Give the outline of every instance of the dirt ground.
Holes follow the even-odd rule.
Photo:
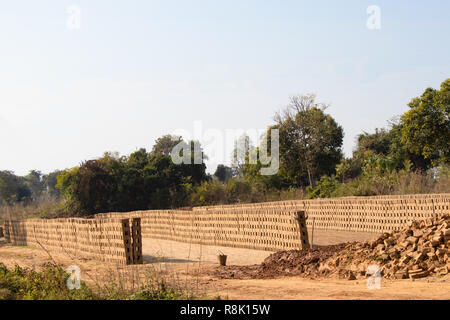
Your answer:
[[[450,299],[450,277],[437,277],[414,280],[388,280],[382,279],[381,289],[368,289],[365,278],[352,281],[332,278],[319,278],[315,279],[298,276],[269,279],[225,279],[213,275],[221,268],[218,264],[217,255],[219,250],[228,255],[227,264],[231,266],[257,265],[273,252],[244,249],[194,245],[165,240],[143,239],[143,249],[145,264],[140,266],[129,266],[119,267],[96,261],[83,259],[74,261],[69,257],[52,252],[51,257],[43,250],[39,248],[9,246],[0,240],[0,261],[10,267],[17,264],[38,269],[45,263],[52,260],[65,266],[76,264],[81,268],[82,279],[89,283],[99,281],[99,275],[103,275],[114,270],[119,270],[131,273],[136,270],[158,272],[165,277],[170,277],[180,282],[184,282],[199,292],[204,293],[206,298],[239,299],[247,300],[256,299],[281,299],[285,300],[320,299],[403,299]]]

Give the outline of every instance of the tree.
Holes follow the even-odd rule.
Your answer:
[[[343,129],[332,117],[324,112],[327,107],[325,104],[315,102],[316,96],[312,94],[301,96],[296,96],[292,97],[290,103],[282,112],[275,115],[276,127],[279,131],[280,135],[280,148],[281,170],[286,177],[290,180],[293,185],[304,186],[307,182],[312,188],[317,178],[323,175],[330,175],[334,173],[336,165],[340,162],[342,155],[341,148],[343,140]]]
[[[50,174],[43,175],[42,180],[45,191],[47,195],[48,196],[52,198],[60,198],[60,191],[57,187],[56,189],[57,181],[57,176],[62,172],[59,170],[57,170],[53,172],[48,173]]]
[[[58,182],[57,187],[63,191],[70,211],[76,212],[80,215],[87,215],[96,213],[116,211],[129,211],[153,209],[163,209],[174,208],[186,205],[189,198],[189,192],[190,188],[208,180],[205,170],[207,166],[203,164],[176,164],[172,161],[171,157],[160,152],[153,153],[147,153],[145,149],[140,149],[128,156],[120,156],[106,152],[102,158],[83,162],[80,167],[67,170],[58,175]],[[195,143],[191,143],[192,151]],[[193,150],[190,157],[194,157]]]
[[[449,117],[450,111],[450,78],[442,82],[440,90],[429,88],[419,97],[414,98],[408,105],[411,109],[401,117],[402,125],[402,141],[410,151],[416,154],[421,155],[426,159],[432,160],[433,164],[448,164],[450,161],[450,121]]]
[[[33,170],[32,169],[26,177],[25,175],[25,183],[31,192],[33,200],[35,200],[39,199],[42,195],[45,189],[42,178],[42,173],[39,171]]]
[[[231,179],[233,175],[233,171],[232,168],[221,164],[219,164],[214,174],[215,177],[222,183],[226,183]]]
[[[232,155],[231,167],[233,171],[233,175],[242,176],[244,172],[244,166],[248,160],[249,154],[255,149],[253,145],[249,136],[244,133],[239,138],[235,140]]]
[[[0,201],[5,204],[12,205],[17,202],[22,202],[30,200],[31,196],[31,192],[29,188],[25,184],[23,178],[16,176],[13,172],[9,171],[0,171]]]
[[[161,154],[165,156],[169,156],[172,152],[173,148],[181,142],[183,141],[181,136],[168,135],[164,135],[156,140],[152,150],[153,155],[154,154]]]
[[[412,163],[414,168],[425,171],[430,167],[430,160],[425,159],[422,155],[411,153],[401,139],[402,123],[397,121],[391,121],[389,129],[375,129],[375,133],[370,134],[366,132],[358,136],[356,149],[354,150],[351,162],[356,167],[349,171],[353,172],[350,176],[355,177],[355,173],[360,174],[363,166],[366,160],[374,155],[391,158],[397,170],[403,169],[406,163]],[[355,168],[360,168],[357,172],[355,170]]]

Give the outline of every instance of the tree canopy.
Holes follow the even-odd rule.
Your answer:
[[[419,97],[413,98],[409,104],[410,110],[404,114],[401,118],[403,124],[401,132],[402,136],[401,138],[409,150],[415,154],[424,156],[422,157],[432,160],[434,164],[442,163],[447,165],[450,161],[450,120],[449,116],[450,112],[450,79],[448,79],[441,84],[440,90],[429,88]]]

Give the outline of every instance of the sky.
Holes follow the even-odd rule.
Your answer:
[[[243,130],[262,130],[273,123],[273,115],[288,104],[290,95],[315,93],[318,101],[330,104],[326,111],[343,127],[345,135],[343,149],[346,156],[351,156],[356,136],[388,125],[388,121],[408,110],[407,103],[429,87],[438,88],[441,82],[450,76],[449,1],[435,0],[423,1],[413,0],[379,1],[350,0],[216,1],[212,0],[110,1],[95,0],[51,1],[0,0],[0,170],[10,170],[22,176],[33,168],[46,173],[79,165],[82,161],[99,157],[106,151],[117,151],[124,156],[142,147],[150,151],[155,140],[162,135],[181,131],[194,134],[194,128],[202,127],[200,137],[204,142],[205,153],[212,158],[207,164],[208,172],[213,172],[219,162],[229,164],[233,139],[225,134],[233,129],[236,135]],[[373,13],[366,9],[374,4],[380,8],[380,29],[368,29],[367,22]],[[222,141],[207,141],[212,131],[223,135]]]

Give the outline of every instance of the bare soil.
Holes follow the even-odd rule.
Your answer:
[[[184,283],[210,298],[220,297],[224,299],[281,299],[285,300],[320,299],[450,299],[450,275],[413,280],[390,280],[382,279],[381,289],[368,289],[365,276],[352,281],[346,280],[335,277],[307,276],[303,273],[288,272],[289,278],[285,272],[293,266],[277,265],[280,257],[276,254],[266,261],[269,272],[264,272],[264,260],[274,252],[235,248],[196,245],[156,239],[145,239],[142,244],[146,264],[139,266],[128,266],[118,267],[114,265],[86,259],[74,260],[60,253],[50,252],[51,256],[41,248],[21,247],[11,247],[0,240],[0,261],[10,267],[17,264],[39,270],[46,262],[53,261],[65,266],[76,264],[82,269],[82,279],[89,283],[95,283],[102,280],[102,276],[113,270],[120,272],[126,281],[128,276],[137,270],[145,276],[146,272],[157,272],[162,276],[177,279],[178,283]],[[292,260],[304,265],[310,265],[319,261],[340,248],[339,246],[331,246],[320,251],[303,252],[285,260]],[[228,255],[228,267],[222,267],[218,265],[217,255],[219,250]],[[270,267],[270,260],[274,264]]]

